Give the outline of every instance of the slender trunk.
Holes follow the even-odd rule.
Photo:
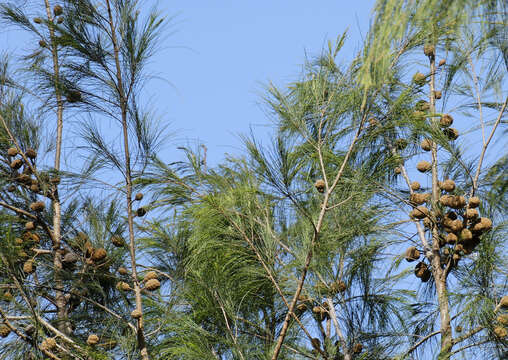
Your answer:
[[[55,290],[55,299],[57,310],[58,330],[67,335],[72,333],[71,325],[68,319],[68,312],[67,301],[63,290],[64,286],[62,276],[62,255],[60,251],[61,235],[61,205],[58,192],[58,185],[54,184],[52,203],[53,213],[53,258]],[[57,46],[55,40],[54,28],[52,27],[53,19],[49,0],[45,0],[45,6],[49,24],[49,30],[53,65],[55,94],[57,102],[57,134],[55,148],[54,168],[56,172],[60,171],[63,124],[63,102],[60,90],[59,81],[59,66]]]
[[[109,0],[106,0],[112,42],[113,44],[116,70],[117,86],[120,102],[123,139],[125,162],[126,201],[129,236],[129,248],[131,261],[132,277],[134,288],[136,308],[141,315],[137,320],[137,344],[143,360],[148,360],[149,356],[144,334],[143,310],[142,303],[141,290],[138,278],[136,264],[136,253],[134,233],[134,222],[132,210],[132,180],[130,159],[127,118],[127,100],[124,90],[119,55],[119,51],[112,12]]]
[[[441,344],[441,349],[439,359],[449,359],[451,355],[452,341],[452,334],[450,321],[449,303],[447,289],[447,272],[442,269],[441,262],[439,231],[434,220],[432,228],[432,268],[436,289],[440,314]],[[431,150],[432,158],[432,212],[434,217],[438,210],[437,205],[440,195],[440,190],[438,184],[438,167],[437,144],[433,141]],[[430,113],[435,114],[435,76],[436,68],[434,55],[429,57],[430,61],[431,80],[430,83]],[[437,118],[433,117],[432,120],[433,125],[436,125]]]

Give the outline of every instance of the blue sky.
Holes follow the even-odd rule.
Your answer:
[[[162,12],[174,18],[169,28],[173,33],[164,39],[163,50],[158,54],[151,67],[154,73],[170,83],[155,81],[146,89],[152,103],[171,125],[170,129],[177,132],[174,143],[179,144],[198,141],[205,143],[208,148],[208,155],[213,163],[222,159],[224,153],[237,154],[241,146],[237,134],[249,132],[249,127],[253,125],[256,135],[266,138],[270,131],[268,127],[270,120],[263,111],[262,99],[265,85],[270,81],[282,85],[295,80],[300,73],[306,54],[314,55],[320,52],[326,42],[349,28],[349,37],[343,56],[349,60],[358,49],[366,33],[374,1],[357,1],[346,5],[341,1],[334,0],[320,1],[287,0],[281,1],[187,1],[160,2]]]
[[[252,125],[256,136],[267,139],[271,122],[263,110],[264,87],[271,81],[281,86],[297,79],[306,56],[318,55],[329,39],[334,40],[348,28],[349,37],[340,60],[349,61],[358,50],[367,31],[374,0],[362,0],[346,4],[337,0],[309,1],[302,0],[216,1],[196,0],[174,1],[161,0],[157,6],[166,17],[171,18],[159,50],[149,66],[149,72],[160,79],[148,81],[144,96],[174,136],[164,143],[163,159],[169,162],[176,160],[175,147],[183,145],[191,145],[202,141],[208,148],[208,159],[213,165],[223,159],[224,153],[239,154],[242,148],[238,135],[249,132]],[[7,51],[10,55],[23,54],[34,46],[24,34],[11,28],[4,28],[0,33],[1,51]],[[144,1],[147,7],[152,6],[153,1]]]

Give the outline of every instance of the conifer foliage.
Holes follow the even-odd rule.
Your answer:
[[[243,155],[229,156],[214,167],[207,163],[206,146],[181,148],[185,160],[166,159],[159,151],[163,132],[153,110],[143,106],[143,90],[149,76],[146,66],[157,48],[166,22],[148,3],[132,0],[33,0],[23,3],[0,1],[1,24],[20,27],[28,38],[31,51],[20,58],[3,58],[0,68],[0,359],[242,359],[309,359],[342,360],[505,358],[508,353],[508,289],[506,279],[507,156],[503,137],[506,133],[508,49],[506,43],[506,4],[495,0],[406,1],[378,0],[362,52],[352,55],[343,49],[348,34],[342,34],[318,56],[307,61],[299,78],[283,88],[268,84],[264,101],[274,127],[268,142],[244,135]]]

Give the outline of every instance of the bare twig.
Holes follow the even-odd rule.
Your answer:
[[[406,351],[402,357],[403,358],[409,355],[410,354],[419,347],[419,346],[432,337],[441,333],[441,330],[437,330],[439,331],[435,331],[425,336],[409,349]]]
[[[478,182],[481,171],[482,164],[486,153],[487,148],[494,135],[495,132],[502,118],[504,112],[506,108],[508,101],[508,96],[504,102],[502,106],[498,116],[494,124],[490,134],[488,138],[484,143],[478,162],[477,169],[474,178],[470,194],[470,196],[473,196],[478,186]]]
[[[332,299],[331,298],[327,298],[326,300],[328,304],[329,308],[329,313],[332,320],[333,321],[337,336],[339,337],[339,340],[342,348],[344,352],[344,360],[351,360],[351,355],[347,346],[346,338],[344,336],[339,323],[337,317]]]

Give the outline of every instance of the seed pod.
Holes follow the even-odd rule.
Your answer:
[[[432,222],[430,218],[427,217],[423,219],[423,223],[424,227],[428,229],[431,228],[432,224]]]
[[[354,354],[358,354],[362,352],[363,348],[363,345],[359,343],[357,343],[353,345],[353,352]]]
[[[429,193],[413,193],[410,198],[410,201],[418,205],[422,205],[424,203],[429,201],[431,197],[431,194]]]
[[[135,196],[135,200],[137,201],[141,201],[143,198],[143,194],[141,193],[137,193]]]
[[[144,281],[146,282],[153,279],[158,279],[158,276],[156,272],[154,271],[150,271],[146,273],[144,277]]]
[[[413,81],[416,85],[423,86],[426,82],[426,76],[423,74],[419,72],[417,72],[413,77]]]
[[[114,246],[119,247],[123,247],[125,245],[125,241],[124,240],[121,236],[117,235],[113,235],[111,238],[111,241]]]
[[[17,169],[21,168],[22,164],[23,166],[23,161],[20,159],[16,159],[14,160],[10,163],[10,167],[13,169],[17,170]]]
[[[401,174],[402,171],[400,167],[398,166],[394,168],[394,173],[397,175]]]
[[[39,46],[44,48],[48,46],[47,45],[46,41],[42,40],[39,41]]]
[[[118,268],[118,273],[121,275],[127,275],[129,273],[127,269],[125,267],[122,267]]]
[[[503,339],[507,337],[508,336],[508,332],[504,327],[500,326],[496,326],[493,331],[496,336],[501,339]]]
[[[446,60],[445,59],[441,59],[438,64],[438,66],[442,66],[446,64]]]
[[[410,212],[410,217],[416,219],[422,219],[426,217],[431,213],[429,211],[426,207],[422,206],[418,206]]]
[[[58,16],[57,21],[58,24],[62,24],[64,20],[64,18],[63,17],[59,17]]]
[[[145,288],[150,291],[152,291],[156,290],[160,288],[160,284],[159,280],[155,279],[151,279],[145,282]]]
[[[135,319],[138,319],[142,317],[142,312],[140,310],[136,309],[131,312],[131,316]]]
[[[468,219],[476,219],[479,215],[479,214],[477,210],[473,208],[470,208],[466,210],[464,216]]]
[[[28,158],[33,159],[35,159],[37,157],[37,153],[34,149],[30,148],[28,148],[25,152],[25,154]]]
[[[85,256],[87,257],[91,257],[95,250],[91,242],[87,240],[86,240],[83,246],[85,252]]]
[[[408,144],[408,141],[405,139],[397,139],[394,144],[395,146],[398,150],[402,150],[406,148]]]
[[[347,287],[347,286],[344,281],[340,280],[339,280],[336,282],[338,286],[337,287],[340,292],[342,292],[346,291]]]
[[[16,156],[18,153],[17,149],[13,147],[12,147],[7,150],[8,157],[9,156]]]
[[[0,337],[5,338],[9,335],[11,331],[9,327],[5,325],[1,325],[0,328]]]
[[[14,192],[16,190],[16,186],[14,185],[9,185],[7,189],[8,192]]]
[[[417,263],[419,264],[416,264],[414,272],[416,277],[421,278],[426,277],[426,272],[428,272],[429,271],[427,266],[425,263],[421,262]]]
[[[15,238],[15,241],[14,241],[16,245],[22,245],[24,241],[23,240],[22,238],[17,238],[19,237]]]
[[[458,233],[461,232],[464,226],[462,221],[458,219],[454,220],[453,220],[450,227],[451,229],[454,233]]]
[[[463,242],[469,242],[473,239],[473,235],[471,231],[470,230],[466,228],[467,229],[462,229],[460,233],[460,240]]]
[[[442,92],[438,90],[436,90],[435,92],[434,90],[434,95],[435,99],[441,99],[442,97]]]
[[[417,170],[423,173],[428,172],[431,168],[432,167],[431,163],[430,163],[426,161],[419,161],[417,165]]]
[[[30,189],[33,193],[34,192],[38,193],[40,190],[39,186],[37,185],[39,184],[32,184],[31,186],[30,184]]]
[[[38,17],[37,17],[33,19],[34,23],[39,24],[43,23],[42,22],[42,19]]]
[[[465,207],[466,203],[465,198],[462,196],[446,195],[442,195],[440,198],[440,202],[443,206],[447,206],[456,209],[460,209],[464,207]]]
[[[480,201],[479,197],[474,196],[469,199],[469,207],[471,208],[475,208],[479,206],[480,205]]]
[[[432,148],[433,143],[432,142],[430,139],[425,139],[421,141],[420,147],[425,151],[430,151]]]
[[[503,296],[500,301],[499,306],[502,308],[507,309],[508,307],[508,296]]]
[[[466,205],[466,201],[464,197],[462,196],[454,196],[454,200],[452,208],[456,209],[460,209],[465,207]]]
[[[98,336],[94,334],[90,334],[87,339],[87,344],[91,346],[92,346],[96,345],[99,341],[99,337]]]
[[[321,193],[323,193],[325,190],[325,184],[324,180],[320,179],[317,179],[314,185],[317,191]]]
[[[31,178],[29,175],[22,173],[16,178],[16,182],[17,181],[23,184],[27,185],[31,184],[32,179]]]
[[[497,322],[503,325],[508,325],[508,314],[501,314],[503,315],[499,315],[496,320],[497,320]]]
[[[446,180],[442,182],[440,187],[441,189],[446,191],[447,192],[452,192],[455,188],[455,183],[453,180],[449,179]]]
[[[446,242],[449,244],[454,244],[458,241],[458,237],[453,233],[449,233],[446,237]]]
[[[62,259],[62,262],[69,264],[75,264],[79,259],[77,254],[73,252],[67,252]]]
[[[443,128],[443,133],[449,140],[453,141],[457,139],[459,135],[459,131],[457,129],[453,128],[445,128],[444,130]]]
[[[420,257],[420,253],[418,249],[416,247],[412,246],[408,248],[405,253],[405,257],[406,261],[411,262],[418,260]]]
[[[32,211],[39,212],[43,211],[45,207],[45,203],[41,201],[38,201],[30,204],[30,208]]]
[[[103,248],[97,248],[99,249],[95,249],[92,254],[92,260],[95,261],[100,261],[105,259],[107,255],[107,253],[105,249]]]
[[[35,229],[36,227],[34,222],[32,221],[28,221],[30,222],[25,223],[25,230],[30,231]]]
[[[424,100],[421,100],[416,103],[415,108],[417,111],[421,111],[424,112],[429,110],[430,108],[430,104],[429,102]]]
[[[441,118],[440,119],[440,125],[443,127],[448,127],[452,125],[453,123],[453,119],[451,115],[447,114],[443,114]]]
[[[434,57],[435,55],[435,46],[430,44],[428,44],[424,46],[424,54],[428,57]]]
[[[146,210],[142,207],[141,207],[137,209],[136,213],[138,217],[142,217],[146,214]]]
[[[490,219],[483,217],[481,217],[479,221],[473,226],[472,230],[476,232],[484,232],[488,231],[492,229],[492,222]]]
[[[69,90],[66,95],[66,98],[69,103],[75,103],[81,101],[82,97],[81,92],[77,90]]]
[[[411,189],[414,191],[415,191],[419,190],[421,186],[420,187],[420,183],[416,181],[413,181],[410,185]]]
[[[56,348],[56,340],[54,338],[50,337],[51,338],[47,338],[43,341],[46,343],[46,350],[51,350],[55,348]]]
[[[377,126],[378,124],[379,126],[379,123],[375,118],[371,117],[368,121],[370,126],[373,127]]]
[[[63,13],[63,9],[62,6],[58,5],[55,5],[53,11],[54,15],[57,16],[61,15]]]
[[[117,290],[122,291],[129,291],[131,289],[129,284],[125,282],[121,281],[116,284],[116,286]]]
[[[28,274],[32,274],[35,270],[35,268],[33,260],[27,260],[23,265],[23,271]]]

